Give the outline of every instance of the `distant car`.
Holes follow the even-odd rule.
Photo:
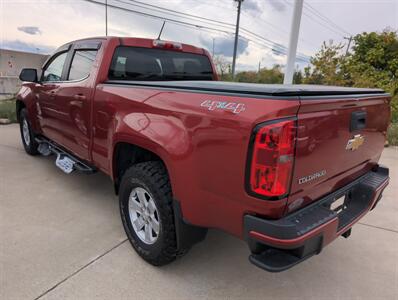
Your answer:
[[[388,169],[377,164],[383,149],[390,113],[390,96],[381,90],[299,85],[267,85],[219,82],[208,51],[181,43],[146,39],[108,37],[79,40],[63,45],[48,59],[42,70],[24,69],[19,77],[24,83],[17,97],[17,110],[23,145],[28,154],[56,155],[56,165],[68,174],[75,170],[90,173],[100,170],[111,177],[120,200],[121,217],[126,233],[134,248],[145,260],[154,265],[164,265],[174,260],[204,238],[208,228],[218,228],[247,241],[251,251],[250,262],[268,271],[282,271],[318,253],[338,236],[348,237],[354,224],[376,205],[389,181]]]

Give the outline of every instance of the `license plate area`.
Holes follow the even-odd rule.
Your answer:
[[[344,195],[338,198],[330,204],[330,209],[336,213],[337,214],[341,213],[345,209],[347,208],[346,203],[345,205],[346,197],[348,196]]]
[[[324,207],[334,212],[338,218],[339,222],[338,229],[339,230],[348,225],[352,222],[363,212],[369,207],[372,193],[365,188],[361,185],[356,185],[341,194],[337,195],[332,199],[325,203]]]

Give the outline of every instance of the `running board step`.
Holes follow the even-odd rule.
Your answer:
[[[96,168],[91,166],[79,159],[73,155],[67,152],[57,145],[51,141],[44,138],[36,138],[36,140],[39,144],[39,151],[42,155],[47,156],[54,153],[57,157],[55,163],[57,167],[61,169],[64,173],[69,174],[76,170],[83,173],[88,174],[92,174],[97,172]]]
[[[63,154],[58,153],[57,156],[56,161],[55,163],[57,167],[61,169],[64,173],[69,174],[73,172],[75,168],[75,161],[74,161],[67,156]]]
[[[301,258],[289,253],[289,252],[278,249],[270,248],[260,254],[251,254],[249,257],[249,261],[256,266],[267,271],[272,272],[280,272],[288,269],[316,254],[315,252],[307,255]]]

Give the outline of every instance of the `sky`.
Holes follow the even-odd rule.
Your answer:
[[[236,0],[107,0],[109,5],[108,10],[108,35],[157,38],[164,19],[167,18],[161,39],[176,41],[206,48],[212,54],[214,45],[214,54],[224,56],[226,60],[232,60],[234,34],[237,11]],[[104,0],[0,0],[0,48],[49,54],[62,44],[80,38],[105,35],[105,11]],[[349,36],[364,32],[381,31],[386,28],[398,30],[398,0],[315,0],[305,0],[301,23],[296,64],[301,69],[309,63],[309,58],[317,52],[324,41],[347,44]],[[257,70],[259,63],[264,67],[270,67],[276,64],[284,65],[286,61],[286,54],[293,10],[294,0],[244,0],[242,4],[241,23],[237,62],[237,70]]]

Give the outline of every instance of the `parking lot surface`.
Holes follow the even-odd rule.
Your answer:
[[[196,246],[184,257],[165,267],[157,268],[146,263],[136,254],[126,239],[119,216],[118,199],[114,194],[111,180],[103,174],[85,175],[74,173],[67,175],[54,166],[54,157],[33,157],[26,155],[20,142],[18,125],[0,126],[0,299],[214,299],[218,298],[231,299],[398,299],[398,148],[385,148],[381,161],[390,168],[390,184],[377,208],[360,221],[354,228],[350,239],[340,238],[324,249],[322,253],[285,272],[279,273],[269,273],[255,267],[248,262],[249,251],[246,243],[219,231],[210,230],[206,240]]]

